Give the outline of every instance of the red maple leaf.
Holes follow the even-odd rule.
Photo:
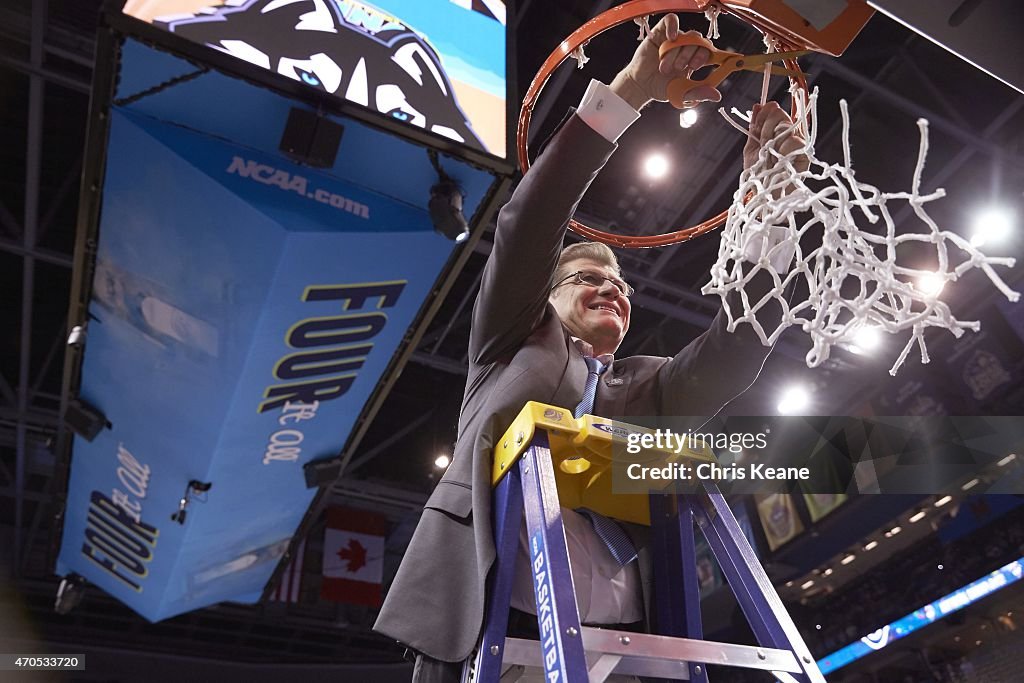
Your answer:
[[[347,546],[337,551],[338,556],[342,561],[347,561],[346,570],[351,573],[355,573],[367,564],[367,550],[356,538],[350,538]]]

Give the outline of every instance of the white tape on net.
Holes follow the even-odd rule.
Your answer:
[[[941,188],[923,196],[920,192],[921,175],[928,147],[928,121],[918,120],[921,141],[910,192],[886,192],[854,178],[849,141],[849,119],[846,102],[842,101],[844,163],[832,164],[814,157],[818,125],[816,89],[805,104],[799,96],[796,120],[763,146],[754,165],[742,174],[722,235],[719,257],[702,292],[721,296],[731,332],[741,323],[751,324],[764,345],[771,345],[790,326],[799,326],[813,341],[805,361],[812,368],[827,360],[833,345],[850,342],[859,330],[872,327],[894,335],[910,330],[910,338],[889,372],[894,376],[916,343],[923,363],[930,362],[923,334],[928,327],[947,328],[955,337],[980,328],[979,322],[958,320],[940,296],[942,287],[979,268],[1011,302],[1020,299],[995,272],[993,266],[1013,267],[1015,258],[987,256],[960,235],[940,229],[926,211],[925,204],[946,195]],[[936,270],[920,270],[897,260],[897,247],[914,241],[934,246]],[[892,216],[892,204],[906,201],[925,229],[898,234]],[[760,271],[769,274],[773,287],[754,301],[747,287]],[[784,293],[798,279],[804,282],[809,296],[803,301],[791,304]],[[794,132],[802,136],[806,144],[790,153],[781,153],[776,147]],[[776,328],[769,331],[762,326],[770,304],[777,304],[782,316]],[[924,275],[941,284],[928,292],[919,284]],[[733,311],[728,294],[737,293],[743,311]],[[806,170],[800,170],[797,162],[802,155],[810,162]],[[722,110],[723,117],[746,134],[746,130]]]

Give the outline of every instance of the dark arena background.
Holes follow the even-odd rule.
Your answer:
[[[520,104],[542,63],[568,34],[618,3],[607,0],[380,0],[233,0],[210,8],[195,0],[4,0],[0,7],[0,302],[0,658],[0,680],[104,681],[407,681],[413,669],[401,646],[370,629],[430,494],[451,460],[467,373],[469,324],[500,208],[519,180],[515,133]],[[781,336],[755,384],[724,409],[724,430],[777,435],[764,461],[778,466],[827,452],[851,467],[827,470],[828,486],[726,492],[741,528],[827,681],[839,683],[1013,683],[1024,676],[1024,329],[1024,304],[1012,303],[976,271],[945,287],[955,317],[980,322],[978,332],[927,331],[929,364],[914,350],[894,377],[888,371],[907,338],[886,337],[874,346],[840,343],[822,365],[808,369],[809,339],[794,328]],[[927,208],[939,226],[1018,264],[997,270],[1011,290],[1024,291],[1024,8],[1018,0],[881,0],[862,4],[876,10],[839,58],[813,52],[799,60],[819,98],[818,157],[843,158],[839,100],[847,100],[856,178],[889,191],[909,191],[918,151],[917,119],[929,120],[930,146],[921,191],[947,191]],[[745,140],[706,103],[689,114],[657,103],[647,108],[581,202],[575,219],[613,233],[640,237],[698,223],[731,205]],[[616,355],[672,355],[708,328],[720,299],[700,294],[720,248],[715,230],[683,244],[653,249],[615,249],[633,294],[631,331]],[[637,27],[629,22],[591,40],[582,71],[570,60],[553,73],[533,111],[528,139],[534,154],[595,78],[607,83],[635,50]],[[711,548],[698,537],[696,555],[705,638],[751,646],[757,641]],[[718,48],[749,54],[764,51],[761,35],[744,22],[723,14]],[[761,75],[738,72],[721,86],[724,108],[746,110],[761,96]],[[85,666],[26,673],[13,657],[82,656]],[[774,681],[768,671],[711,666],[713,681]],[[768,5],[815,5],[816,20],[848,2],[763,2]],[[774,78],[768,96],[789,106],[785,79]],[[684,27],[707,32],[703,13],[682,14]],[[890,425],[885,453],[866,433]],[[893,211],[897,228],[917,221],[908,209]],[[731,453],[743,465],[750,448]]]

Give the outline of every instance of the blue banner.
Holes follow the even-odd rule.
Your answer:
[[[448,260],[455,244],[435,233],[426,210],[267,153],[116,108],[111,119],[98,248],[80,395],[112,423],[91,442],[75,438],[58,573],[77,572],[153,621],[226,600],[256,602],[314,496],[304,481],[303,464],[337,454]],[[191,492],[185,520],[172,520],[192,480],[211,484],[207,492]]]

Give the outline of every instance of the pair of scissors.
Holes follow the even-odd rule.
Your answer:
[[[708,40],[696,34],[686,33],[671,41],[667,41],[659,47],[660,58],[674,48],[693,45],[705,48],[711,53],[707,65],[713,67],[710,73],[700,80],[684,77],[675,78],[668,84],[667,91],[669,101],[678,109],[693,108],[699,101],[685,99],[686,93],[698,86],[704,85],[716,87],[735,71],[744,70],[763,72],[765,65],[771,62],[795,58],[809,53],[809,50],[794,51],[746,55],[718,49]],[[773,75],[787,76],[791,77],[807,75],[800,71],[772,65],[770,70]]]

